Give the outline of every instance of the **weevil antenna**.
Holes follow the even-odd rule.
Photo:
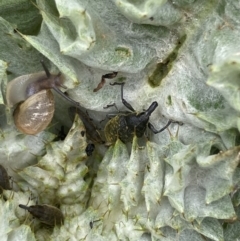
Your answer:
[[[123,87],[125,83],[123,82],[124,83],[113,82],[115,83],[110,83],[110,85],[121,85],[121,99],[123,104],[130,110],[134,112],[135,112],[134,108],[124,99],[123,94]]]

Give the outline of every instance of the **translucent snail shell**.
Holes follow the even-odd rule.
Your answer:
[[[26,100],[17,106],[17,107],[14,111],[13,115],[15,124],[19,131],[20,131],[26,134],[33,135],[38,133],[42,131],[48,126],[51,121],[53,117],[55,108],[54,97],[51,91],[52,90],[43,90],[31,96]]]

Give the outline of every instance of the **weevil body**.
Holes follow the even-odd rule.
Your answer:
[[[44,223],[51,226],[59,225],[63,224],[64,220],[64,218],[63,214],[60,209],[57,208],[53,206],[45,204],[41,205],[36,205],[28,206],[20,204],[19,203],[19,207],[26,210],[31,213],[34,217],[38,218],[40,222]]]
[[[121,96],[122,102],[128,109],[132,111],[132,112],[118,114],[114,117],[108,121],[104,129],[107,145],[115,143],[118,138],[124,143],[132,141],[134,134],[138,137],[142,137],[145,132],[147,127],[155,134],[160,132],[166,129],[172,122],[170,119],[167,124],[162,128],[160,130],[156,130],[153,125],[149,122],[149,118],[152,113],[157,107],[158,103],[155,101],[151,104],[147,110],[140,113],[137,113],[133,108],[123,97],[123,89],[124,83],[114,83],[111,85],[121,85]]]
[[[2,193],[2,189],[7,190],[11,190],[9,178],[8,174],[5,168],[1,165],[0,166],[0,193]]]

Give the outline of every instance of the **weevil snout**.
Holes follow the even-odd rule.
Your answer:
[[[155,101],[154,101],[145,112],[145,113],[148,117],[153,113],[151,112],[155,112],[153,111],[158,107],[158,103]]]

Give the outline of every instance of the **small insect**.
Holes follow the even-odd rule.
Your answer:
[[[5,168],[1,165],[0,166],[0,194],[2,193],[3,189],[6,190],[11,190],[9,178],[8,174]]]
[[[99,144],[103,144],[105,143],[102,139],[99,132],[97,127],[94,124],[91,119],[83,110],[78,107],[70,107],[69,110],[69,114],[71,119],[75,119],[74,118],[75,113],[77,113],[82,121],[85,127],[86,131],[87,138],[92,142],[95,143]]]
[[[39,219],[39,221],[45,224],[52,226],[59,225],[63,224],[64,220],[64,218],[63,214],[60,209],[57,208],[53,206],[45,204],[41,205],[36,205],[28,206],[20,204],[19,203],[19,207],[26,210],[32,214],[35,217]]]
[[[121,85],[121,98],[122,102],[131,112],[124,113],[118,114],[107,122],[104,131],[106,139],[108,145],[115,143],[118,138],[124,143],[132,141],[135,132],[137,137],[142,137],[145,133],[147,126],[155,134],[159,133],[166,129],[173,121],[169,120],[167,124],[162,128],[160,130],[156,130],[153,125],[149,122],[149,118],[152,113],[157,107],[158,103],[155,101],[151,104],[147,110],[140,113],[137,113],[133,108],[123,97],[123,87],[125,83],[116,83],[116,82],[110,85]],[[106,108],[115,105],[115,104],[104,107]]]
[[[18,104],[13,113],[14,121],[17,128],[22,132],[26,134],[34,135],[40,132],[46,128],[52,120],[55,108],[54,103],[54,97],[50,89],[52,89],[62,96],[67,100],[77,106],[81,105],[72,99],[62,92],[59,87],[66,88],[63,84],[63,78],[61,78],[61,74],[56,75],[52,75],[47,68],[42,60],[41,63],[45,72],[41,72],[33,74],[21,76],[9,82],[7,86],[6,97],[7,104],[10,108]]]
[[[95,222],[98,222],[102,220],[100,219],[98,220],[90,221],[89,225],[92,230],[93,228],[93,226]]]
[[[96,92],[101,89],[104,85],[106,81],[106,77],[108,79],[112,79],[116,77],[118,73],[119,72],[111,72],[113,73],[109,73],[102,76],[101,81],[98,85],[93,91],[94,92]]]
[[[95,148],[95,145],[93,143],[89,143],[86,148],[85,151],[87,155],[87,156],[91,156]]]

